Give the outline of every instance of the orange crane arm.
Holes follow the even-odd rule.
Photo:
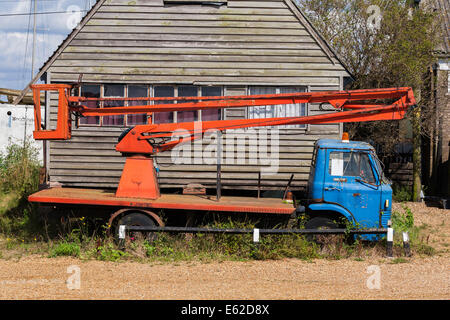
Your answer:
[[[218,131],[254,127],[305,124],[321,124],[353,122],[389,120],[398,120],[403,118],[409,106],[400,104],[385,106],[374,106],[347,111],[311,116],[253,119],[205,121],[197,123],[193,122],[160,124],[138,125],[131,129],[129,133],[125,135],[117,145],[116,150],[123,153],[129,153],[152,154],[169,150],[175,147],[179,144],[202,138],[205,132],[211,130],[220,130]]]
[[[106,116],[124,114],[134,114],[158,112],[204,110],[209,109],[308,103],[331,104],[338,112],[312,116],[257,119],[226,120],[208,121],[201,122],[201,130],[194,122],[162,124],[136,125],[121,141],[117,146],[116,150],[125,153],[139,153],[150,154],[171,149],[181,142],[196,139],[202,136],[205,131],[214,129],[225,130],[253,127],[301,124],[316,124],[392,120],[402,119],[408,108],[416,103],[411,88],[397,88],[362,90],[335,91],[239,96],[192,97],[177,97],[157,98],[153,97],[127,98],[88,98],[69,95],[73,86],[64,84],[41,84],[32,86],[34,97],[40,97],[40,91],[58,91],[59,95],[57,126],[56,130],[46,130],[41,128],[40,99],[35,98],[35,124],[34,139],[39,140],[66,140],[71,138],[71,113],[83,116]],[[88,101],[115,101],[137,100],[148,101],[156,101],[160,104],[116,107],[90,108],[82,104]],[[191,138],[177,138],[178,130],[189,131]],[[376,101],[390,99],[389,104],[367,104],[371,99]]]

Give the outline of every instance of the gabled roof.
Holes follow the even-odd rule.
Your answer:
[[[20,95],[14,100],[14,104],[18,104],[29,90],[29,86],[37,81],[51,66],[58,57],[62,54],[65,49],[86,24],[105,2],[107,0],[97,0],[96,4],[95,4],[66,38],[58,47],[40,69],[36,75],[22,91]],[[282,0],[304,26],[319,46],[325,53],[329,60],[335,65],[335,61],[332,59],[337,59],[344,68],[347,73],[352,77],[350,72],[338,55],[324,38],[320,34],[302,12],[296,1],[286,0]]]

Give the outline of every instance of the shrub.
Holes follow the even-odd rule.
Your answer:
[[[404,202],[411,201],[412,199],[412,188],[409,186],[404,186],[396,184],[394,184],[393,187],[393,200],[397,201],[398,202]]]
[[[127,253],[124,252],[115,248],[115,247],[112,243],[108,243],[106,244],[98,247],[97,250],[97,257],[99,260],[106,261],[118,261],[122,259],[120,258],[127,256]]]
[[[399,212],[395,211],[393,212],[392,217],[393,228],[396,230],[401,231],[410,231],[414,226],[414,217],[411,210],[407,207],[403,205],[404,212],[403,214]]]
[[[65,256],[71,256],[78,257],[80,254],[80,247],[77,243],[71,242],[65,242],[65,241],[58,244],[51,248],[50,253],[50,257]]]
[[[39,182],[39,178],[40,164],[38,158],[38,152],[36,148],[32,146],[30,140],[25,140],[24,145],[15,144],[10,141],[5,153],[0,153],[0,191],[3,193],[15,193],[21,196],[26,196],[37,189]]]

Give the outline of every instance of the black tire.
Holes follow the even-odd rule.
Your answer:
[[[121,225],[134,226],[155,227],[156,225],[155,221],[147,215],[142,213],[136,212],[132,212],[134,213],[129,213],[120,218],[118,221],[116,229],[116,236],[118,239],[118,234],[119,226]],[[128,234],[129,238],[133,240],[137,239],[141,239],[149,241],[153,241],[156,237],[155,232],[130,232]]]
[[[329,218],[323,217],[315,217],[311,219],[305,224],[305,229],[334,229],[338,228],[338,226],[334,221]],[[315,242],[319,244],[324,244],[324,237],[327,237],[327,235],[318,235],[308,234],[306,237],[307,240],[311,242]]]
[[[129,128],[123,131],[118,138],[118,142],[119,142],[135,127],[130,127],[132,128]]]
[[[338,228],[337,224],[332,220],[330,218],[322,217],[315,217],[311,219],[305,224],[306,229],[315,229],[324,228],[329,229]]]

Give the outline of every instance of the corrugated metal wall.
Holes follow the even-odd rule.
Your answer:
[[[342,77],[348,74],[335,57],[330,58],[299,20],[299,12],[294,11],[291,1],[228,1],[225,6],[175,5],[164,5],[162,0],[131,1],[117,0],[107,0],[68,45],[48,70],[53,82],[74,82],[82,72],[84,82],[133,84],[140,83],[151,85],[161,83],[167,84],[222,85],[226,95],[236,95],[247,94],[249,86],[303,86],[310,91],[337,90],[342,89]],[[68,186],[116,187],[125,161],[113,148],[124,128],[104,127],[81,127],[73,131],[73,137],[70,141],[50,142],[50,179]],[[279,131],[279,173],[262,177],[262,188],[278,188],[286,185],[291,173],[295,173],[294,186],[300,188],[306,184],[314,140],[323,137],[337,137],[340,133],[340,125],[315,126],[293,130],[283,129]],[[157,160],[161,167],[160,180],[161,187],[178,187],[190,182],[196,182],[215,187],[216,165],[196,164],[174,165],[170,153],[158,155]],[[223,187],[228,188],[256,189],[259,165],[237,164],[229,165],[225,163],[222,169]],[[246,108],[225,110],[225,119],[246,118]],[[54,127],[56,119],[56,108],[52,106],[50,114],[50,125]],[[317,105],[309,105],[307,113],[311,115],[320,112]],[[238,139],[237,145],[248,143]]]

